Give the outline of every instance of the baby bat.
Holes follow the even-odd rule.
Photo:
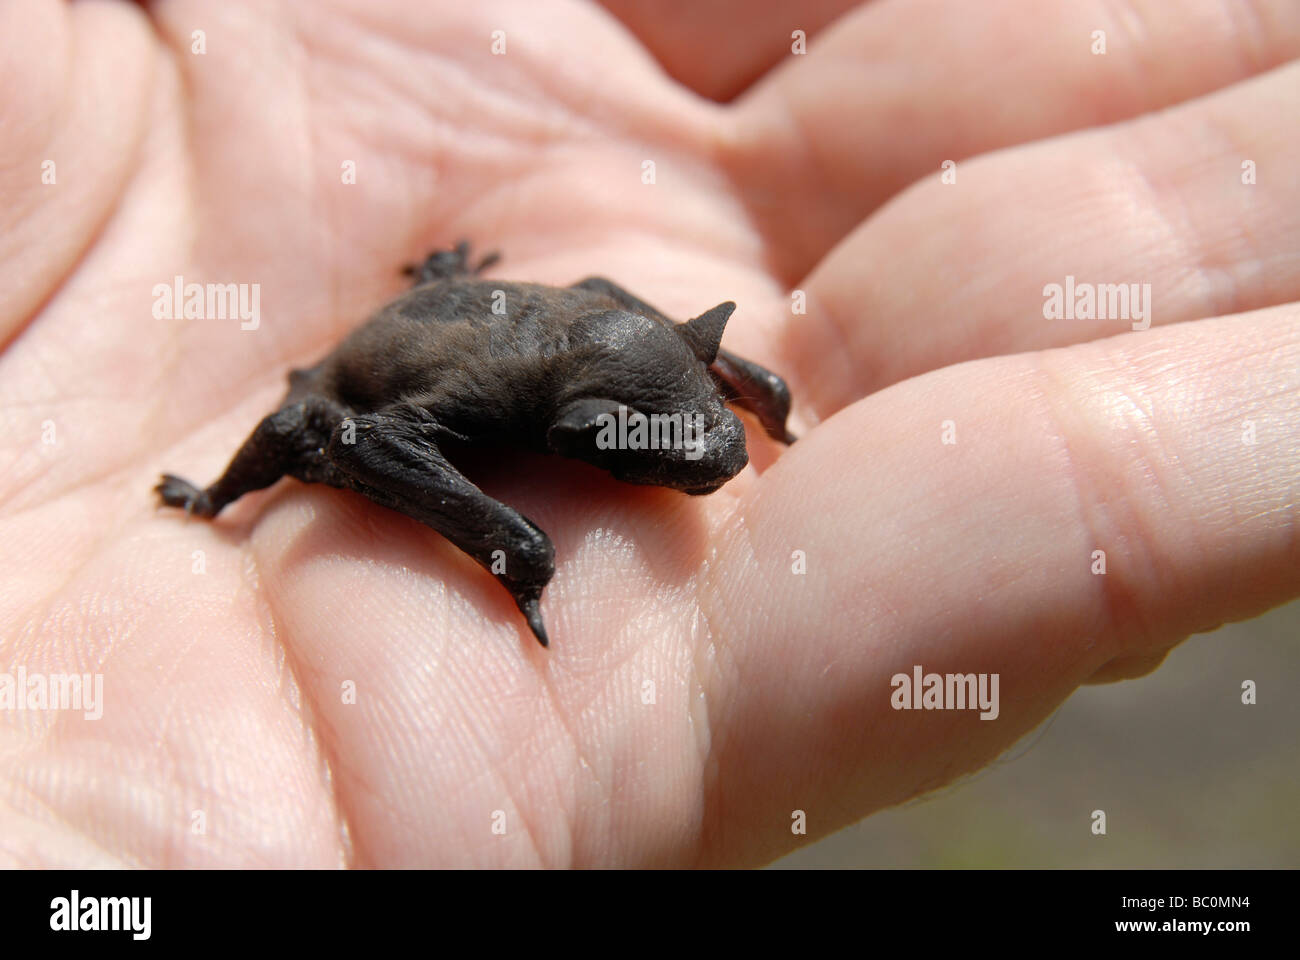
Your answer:
[[[497,257],[492,253],[471,269],[467,242],[405,269],[415,278],[412,289],[382,308],[314,367],[289,372],[289,392],[280,407],[261,421],[218,480],[203,489],[168,473],[155,488],[163,503],[209,519],[247,492],[268,487],[284,476],[350,490],[432,527],[490,571],[511,594],[538,641],[549,644],[539,608],[542,591],[554,573],[554,544],[534,522],[475,487],[443,454],[447,441],[519,448],[579,459],[606,470],[619,480],[703,494],[715,491],[748,463],[743,425],[724,404],[731,401],[757,415],[767,434],[785,443],[794,442],[785,425],[790,406],[790,392],[781,377],[718,346],[735,303],[725,302],[685,323],[678,323],[604,278],[592,277],[566,288],[477,278]]]

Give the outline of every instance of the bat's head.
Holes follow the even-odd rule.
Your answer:
[[[716,358],[722,332],[735,304],[727,302],[684,324],[670,325],[621,310],[607,311],[583,319],[575,330],[575,366],[546,436],[552,451],[597,465],[624,482],[664,486],[694,494],[711,493],[743,469],[748,461],[743,424],[727,407],[707,369]]]

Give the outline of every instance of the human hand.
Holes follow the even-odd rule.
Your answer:
[[[621,10],[674,72],[711,91],[738,91],[804,26],[810,41],[728,107],[702,101],[670,79],[602,8],[574,3],[437,6],[343,3],[256,4],[17,4],[1,7],[0,217],[4,470],[0,477],[0,651],[9,670],[103,674],[104,712],[7,711],[0,779],[0,860],[35,865],[722,865],[762,863],[796,846],[790,812],[803,809],[814,837],[979,768],[1044,718],[1081,683],[1147,672],[1186,634],[1258,613],[1297,594],[1300,221],[1294,147],[1300,25],[1287,3],[1257,5],[1269,26],[1219,21],[1221,4],[1188,4],[1174,25],[1155,10],[1140,32],[1101,5],[871,3],[821,32],[770,4]],[[556,542],[558,571],[542,602],[553,645],[540,650],[499,585],[437,534],[355,496],[290,481],[237,502],[212,525],[156,510],[150,488],[162,470],[211,479],[283,392],[286,369],[311,363],[402,285],[398,265],[462,235],[506,255],[495,275],[560,284],[602,273],[679,318],[729,298],[740,303],[723,343],[789,379],[803,439],[787,450],[750,428],[751,468],[706,499],[620,484],[581,464],[532,457],[481,465],[486,490],[535,520]],[[929,671],[999,673],[1000,713],[893,711],[890,678],[919,664]],[[1043,319],[1043,287],[1065,279],[1151,285],[1154,323]],[[186,281],[259,284],[262,321],[154,319],[153,287]],[[1109,53],[1089,52],[1094,29],[1108,31]],[[790,287],[806,292],[807,313],[791,313]],[[958,161],[955,184],[940,183],[942,161]],[[1258,184],[1242,184],[1242,161],[1257,164]]]

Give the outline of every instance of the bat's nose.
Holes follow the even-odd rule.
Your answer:
[[[692,463],[691,476],[682,488],[687,494],[698,495],[712,493],[737,474],[747,465],[748,459],[743,423],[729,410],[724,409],[720,418],[703,438],[703,452],[701,457]]]

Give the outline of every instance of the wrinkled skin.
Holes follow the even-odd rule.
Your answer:
[[[1294,4],[1161,3],[1084,4],[816,3],[793,25],[779,3],[697,5],[690,19],[615,2],[676,81],[605,8],[581,4],[242,3],[1,4],[0,225],[0,444],[0,663],[29,670],[102,672],[104,714],[0,713],[0,863],[50,865],[422,865],[758,864],[792,849],[791,810],[806,811],[811,838],[980,768],[1047,716],[1080,684],[1148,673],[1187,634],[1262,611],[1298,594],[1297,478],[1300,474],[1300,200],[1294,166],[1300,38]],[[522,641],[512,601],[438,534],[345,492],[288,482],[242,499],[212,524],[157,510],[148,488],[164,468],[212,477],[282,392],[285,369],[309,365],[403,285],[393,267],[462,235],[510,252],[509,278],[559,284],[594,273],[614,278],[675,317],[727,298],[740,303],[727,343],[790,380],[799,442],[787,450],[748,423],[750,466],[708,498],[621,484],[591,466],[553,458],[478,464],[484,488],[544,526],[562,558],[546,594],[553,649]],[[1001,672],[1000,717],[892,711],[889,677],[912,668]],[[1065,278],[1153,284],[1154,323],[1043,319],[1043,286]],[[152,287],[174,278],[261,284],[262,324],[153,318]],[[1104,27],[1112,42],[1105,59],[1087,53],[1089,32]],[[794,28],[810,31],[807,56],[787,55]],[[683,85],[740,98],[725,107],[703,101]],[[507,55],[489,53],[494,29],[506,30]],[[956,184],[940,183],[942,161],[957,160]],[[205,30],[207,53],[190,53],[192,30]],[[1243,159],[1257,165],[1258,183],[1241,184]]]

